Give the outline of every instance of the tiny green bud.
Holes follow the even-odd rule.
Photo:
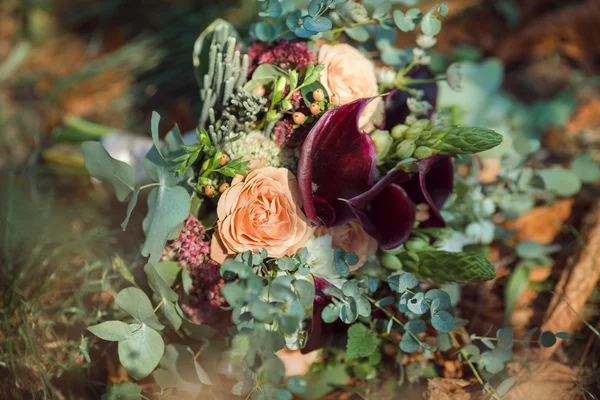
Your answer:
[[[393,139],[387,131],[381,130],[376,130],[370,135],[376,147],[377,159],[381,160],[386,157],[389,152],[391,148],[393,143]]]
[[[430,148],[425,146],[420,146],[415,149],[413,156],[419,160],[427,158],[433,155],[434,153],[433,149]]]
[[[420,260],[420,259],[417,253],[413,251],[407,251],[406,253],[408,257],[418,263]]]
[[[274,110],[270,110],[269,112],[268,110],[266,117],[268,121],[276,121],[280,119],[279,116],[279,114]]]
[[[430,121],[426,119],[419,119],[417,120],[411,124],[411,128],[413,127],[422,130],[424,130],[430,127]]]
[[[283,110],[287,111],[293,108],[292,104],[289,100],[285,99],[287,100],[283,100],[282,105]]]
[[[417,252],[422,250],[426,250],[430,249],[430,247],[429,243],[425,240],[418,238],[412,238],[406,242],[405,245],[406,249],[410,251]]]
[[[402,262],[394,255],[387,253],[383,253],[380,258],[381,264],[386,268],[392,270],[398,270],[402,269]]]
[[[419,139],[423,130],[421,127],[416,124],[414,124],[408,128],[404,135],[405,139],[415,140]]]
[[[404,159],[411,157],[416,148],[416,146],[413,140],[410,140],[406,139],[399,143],[396,148],[396,152],[395,154],[397,158],[401,160]]]
[[[432,130],[426,130],[422,131],[420,138],[423,140],[427,140],[432,136],[433,132]]]
[[[408,128],[408,126],[406,125],[401,124],[393,127],[391,131],[391,135],[394,139],[399,140],[403,139],[404,134]]]

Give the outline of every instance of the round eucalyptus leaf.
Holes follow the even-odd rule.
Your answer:
[[[451,314],[445,311],[438,311],[433,314],[431,318],[431,323],[434,328],[440,332],[449,333],[454,327],[454,320]]]
[[[543,181],[547,189],[552,191],[561,196],[567,197],[575,195],[581,188],[581,181],[577,175],[571,171],[557,165],[555,165],[549,168],[541,170],[538,173]]]
[[[160,361],[164,351],[164,343],[160,334],[153,329],[143,324],[140,329],[135,332],[131,338],[118,342],[118,348],[119,360],[128,373],[135,379],[141,379],[146,377],[153,371]]]
[[[549,331],[545,331],[540,334],[540,335],[539,339],[540,343],[543,347],[551,347],[555,345],[556,341],[556,337],[553,332]]]
[[[523,258],[535,258],[543,256],[546,254],[546,250],[545,246],[533,241],[524,241],[517,244],[516,249],[518,255]]]
[[[132,336],[132,330],[129,325],[123,322],[119,321],[107,321],[100,324],[89,326],[87,329],[96,336],[104,340],[113,341],[118,341],[127,339]]]
[[[427,306],[424,301],[424,293],[420,292],[418,293],[417,293],[409,300],[407,304],[408,310],[416,314],[420,315],[424,314],[427,310]]]
[[[244,396],[248,394],[254,387],[254,381],[249,379],[245,379],[241,381],[239,381],[233,385],[232,390],[231,388],[231,393],[238,396]]]
[[[571,163],[570,170],[577,175],[582,182],[587,183],[593,183],[597,181],[600,177],[600,168],[596,162],[588,155],[583,155],[579,156]]]
[[[337,320],[340,315],[340,309],[335,306],[332,304],[330,304],[322,310],[321,315],[322,320],[327,323],[331,323]]]
[[[340,313],[340,317],[344,323],[349,324],[355,322],[358,317],[358,313],[357,306],[356,302],[354,298],[348,298],[346,304],[342,305]]]
[[[411,320],[407,322],[404,327],[406,331],[410,331],[415,334],[419,334],[425,332],[426,328],[426,326],[425,321],[417,319],[413,320]]]
[[[348,36],[352,39],[358,42],[364,42],[368,40],[369,36],[368,32],[365,27],[361,26],[357,26],[355,27],[347,28],[345,31]]]
[[[399,344],[400,349],[404,352],[407,353],[411,353],[415,352],[420,348],[420,344],[409,334],[404,334]]]
[[[567,332],[557,332],[555,336],[561,339],[568,339],[570,338],[570,334]]]
[[[436,346],[440,351],[444,352],[450,350],[452,347],[452,343],[450,335],[447,333],[441,333],[437,335],[436,340]]]
[[[438,289],[431,289],[425,293],[425,300],[429,301],[434,312],[440,310],[445,310],[451,307],[451,300],[449,295],[445,291]]]
[[[315,288],[313,284],[305,280],[299,279],[295,280],[293,284],[298,294],[298,297],[301,303],[306,306],[310,306],[313,302],[315,294]]]
[[[162,330],[164,327],[158,320],[156,316],[151,302],[147,295],[142,290],[132,287],[120,291],[115,299],[115,304],[118,306],[130,315],[137,321],[150,327],[157,330]]]

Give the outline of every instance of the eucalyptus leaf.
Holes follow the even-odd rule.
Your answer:
[[[581,181],[575,173],[558,165],[551,166],[552,167],[538,171],[538,173],[545,185],[546,189],[553,191],[560,196],[569,197],[578,193],[581,188]]]
[[[123,322],[119,321],[107,321],[96,325],[90,326],[87,329],[96,336],[104,340],[113,341],[118,341],[127,339],[131,337],[132,335],[131,329],[129,325]]]
[[[148,279],[148,283],[151,289],[156,295],[160,297],[161,301],[168,301],[173,302],[178,300],[179,298],[176,292],[174,292],[168,284],[167,284],[156,270],[152,264],[148,263],[144,266],[144,271]]]
[[[133,378],[138,380],[146,377],[153,371],[158,364],[164,352],[164,343],[160,334],[153,329],[146,325],[142,325],[131,337],[125,340],[119,341],[118,348],[119,359],[122,365]]]
[[[523,265],[519,265],[510,275],[504,290],[505,300],[505,324],[509,321],[517,301],[525,290],[529,285],[529,269]]]
[[[158,321],[149,298],[142,290],[136,288],[130,287],[119,292],[115,299],[115,304],[130,315],[137,321],[150,327],[157,330],[161,330],[165,327]]]
[[[150,257],[149,262],[153,264],[160,261],[169,233],[188,217],[191,204],[190,196],[184,188],[179,186],[161,186],[152,190],[148,198],[148,213],[144,221],[146,237],[142,250],[142,255]]]
[[[112,385],[108,385],[106,393],[102,395],[101,400],[138,400],[142,398],[141,396],[142,388],[137,384],[133,382],[127,381],[123,381]]]
[[[96,178],[113,186],[116,196],[120,202],[124,202],[136,188],[136,177],[134,168],[129,165],[110,156],[101,143],[93,141],[82,143],[82,149],[85,165],[91,176]]]
[[[155,264],[154,268],[158,274],[166,283],[170,287],[174,285],[183,269],[178,262],[174,261],[162,261]]]
[[[354,27],[348,28],[344,31],[350,38],[358,42],[364,42],[368,40],[369,38],[369,34],[365,27],[361,26],[356,26]]]
[[[590,184],[596,182],[600,177],[600,166],[588,155],[584,154],[577,157],[572,163],[570,167],[570,170],[577,175],[582,182]]]

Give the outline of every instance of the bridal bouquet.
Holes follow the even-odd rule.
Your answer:
[[[433,46],[449,8],[441,3],[424,12],[415,8],[403,12],[393,1],[311,0],[306,9],[296,9],[293,0],[266,0],[246,43],[229,23],[218,19],[200,35],[193,49],[193,63],[202,102],[197,129],[191,140],[184,139],[175,125],[162,141],[159,135],[159,114],[153,113],[151,127],[153,145],[144,160],[142,180],[132,165],[113,159],[98,141],[83,143],[85,163],[92,176],[113,186],[118,200],[128,203],[123,229],[143,192],[149,209],[143,223],[146,282],[137,282],[117,295],[114,303],[129,315],[126,321],[107,321],[88,329],[102,339],[118,342],[118,357],[131,378],[142,381],[146,398],[211,398],[231,394],[258,399],[316,398],[345,385],[349,377],[384,382],[381,365],[402,365],[402,357],[416,352],[431,360],[437,352],[455,351],[470,366],[485,391],[497,397],[500,389],[484,381],[503,370],[515,340],[511,328],[498,330],[498,345],[484,353],[456,335],[467,322],[456,318],[455,296],[442,289],[444,284],[483,281],[495,278],[495,269],[464,232],[474,219],[465,205],[476,203],[479,214],[490,216],[497,206],[461,178],[455,189],[455,164],[478,163],[470,154],[486,151],[502,143],[503,136],[489,129],[457,125],[457,116],[435,109],[439,81],[459,91],[461,78],[460,68],[452,64],[445,75],[432,75],[428,49]],[[127,394],[139,399],[142,387],[126,381],[108,388],[107,399]],[[398,33],[416,31],[416,46],[405,50],[394,47]],[[557,340],[553,333],[544,331],[542,344]],[[391,343],[395,352],[381,350]],[[310,375],[303,376],[314,361]]]

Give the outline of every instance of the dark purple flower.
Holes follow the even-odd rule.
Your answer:
[[[386,98],[385,103],[385,117],[381,129],[390,130],[395,126],[403,123],[410,112],[406,102],[410,95],[405,91],[394,88]],[[435,110],[438,88],[435,82],[423,83],[411,85],[409,87],[415,89],[424,91],[424,95],[422,99],[428,101],[433,107],[430,112],[426,117],[430,117]],[[409,78],[418,79],[434,79],[435,75],[425,66],[418,66],[411,69],[407,75]]]
[[[426,204],[431,214],[424,226],[445,226],[439,209],[452,191],[453,181],[453,163],[450,157],[434,156],[417,163],[418,173],[412,176],[400,170],[392,171],[374,185],[372,185],[376,160],[375,147],[371,138],[358,130],[358,119],[362,110],[371,99],[362,99],[329,111],[315,124],[304,142],[298,166],[297,176],[305,212],[312,222],[330,227],[344,224],[357,217],[364,230],[377,241],[381,248],[390,249],[402,244],[410,235],[415,219],[415,204]]]

